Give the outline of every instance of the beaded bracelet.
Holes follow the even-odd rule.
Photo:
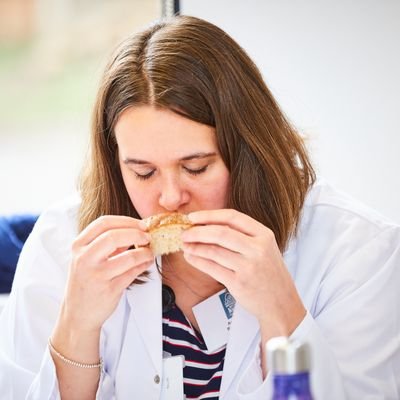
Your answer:
[[[50,350],[59,358],[64,362],[70,365],[81,368],[85,368],[89,369],[94,368],[100,368],[101,371],[103,368],[103,361],[101,357],[99,363],[91,364],[82,363],[75,361],[69,359],[64,356],[55,349],[52,344],[50,339],[49,337],[48,343]]]

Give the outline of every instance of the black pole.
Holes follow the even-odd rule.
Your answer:
[[[180,13],[180,1],[178,0],[174,0],[174,13],[175,15],[179,15]]]

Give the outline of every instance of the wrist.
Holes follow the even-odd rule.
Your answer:
[[[52,355],[54,355],[53,354],[57,356],[59,360],[63,361],[64,363],[75,367],[87,369],[100,368],[101,371],[103,368],[103,360],[100,358],[98,363],[84,363],[72,360],[66,357],[57,350],[53,345],[50,338],[49,337],[48,343],[49,349]]]
[[[64,328],[65,330],[78,335],[91,336],[98,334],[101,330],[102,324],[92,321],[88,317],[84,318],[78,313],[74,312],[71,307],[63,303],[58,317],[57,324]]]
[[[273,337],[282,336],[290,337],[306,316],[307,312],[305,308],[301,302],[296,309],[291,312],[286,314],[282,312],[274,318],[257,318],[260,326],[261,339],[263,344],[266,344],[267,341]]]
[[[61,314],[52,334],[50,340],[55,349],[68,359],[81,361],[85,363],[92,364],[98,363],[100,358],[99,351],[100,335],[101,329],[99,328],[88,329],[85,327],[76,326],[67,318]]]

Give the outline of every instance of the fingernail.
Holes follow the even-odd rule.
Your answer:
[[[183,241],[185,239],[187,235],[186,236],[186,231],[184,231],[181,233],[181,237]]]
[[[145,231],[147,230],[147,226],[145,222],[142,220],[141,219],[138,223],[139,228]]]
[[[182,250],[186,253],[190,252],[191,246],[190,248],[190,244],[184,243],[182,245]]]
[[[138,241],[137,245],[141,246],[145,246],[149,243],[151,239],[150,235],[144,232],[143,234]]]
[[[191,213],[187,214],[187,216],[190,222],[194,223],[195,222],[192,217],[193,217],[193,214],[195,213]]]

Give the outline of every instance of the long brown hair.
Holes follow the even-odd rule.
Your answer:
[[[101,215],[125,215],[140,218],[131,202],[123,182],[118,162],[118,154],[114,131],[115,124],[122,111],[131,106],[146,105],[169,109],[190,119],[216,128],[217,141],[222,158],[230,172],[230,189],[228,206],[245,213],[269,227],[274,233],[280,249],[284,250],[290,237],[296,230],[305,196],[315,179],[315,174],[302,139],[283,114],[263,80],[259,70],[241,47],[221,29],[206,21],[188,16],[179,16],[159,22],[145,30],[128,38],[119,46],[105,70],[94,107],[91,138],[91,156],[82,176],[80,187],[82,200],[79,217],[80,230]]]

